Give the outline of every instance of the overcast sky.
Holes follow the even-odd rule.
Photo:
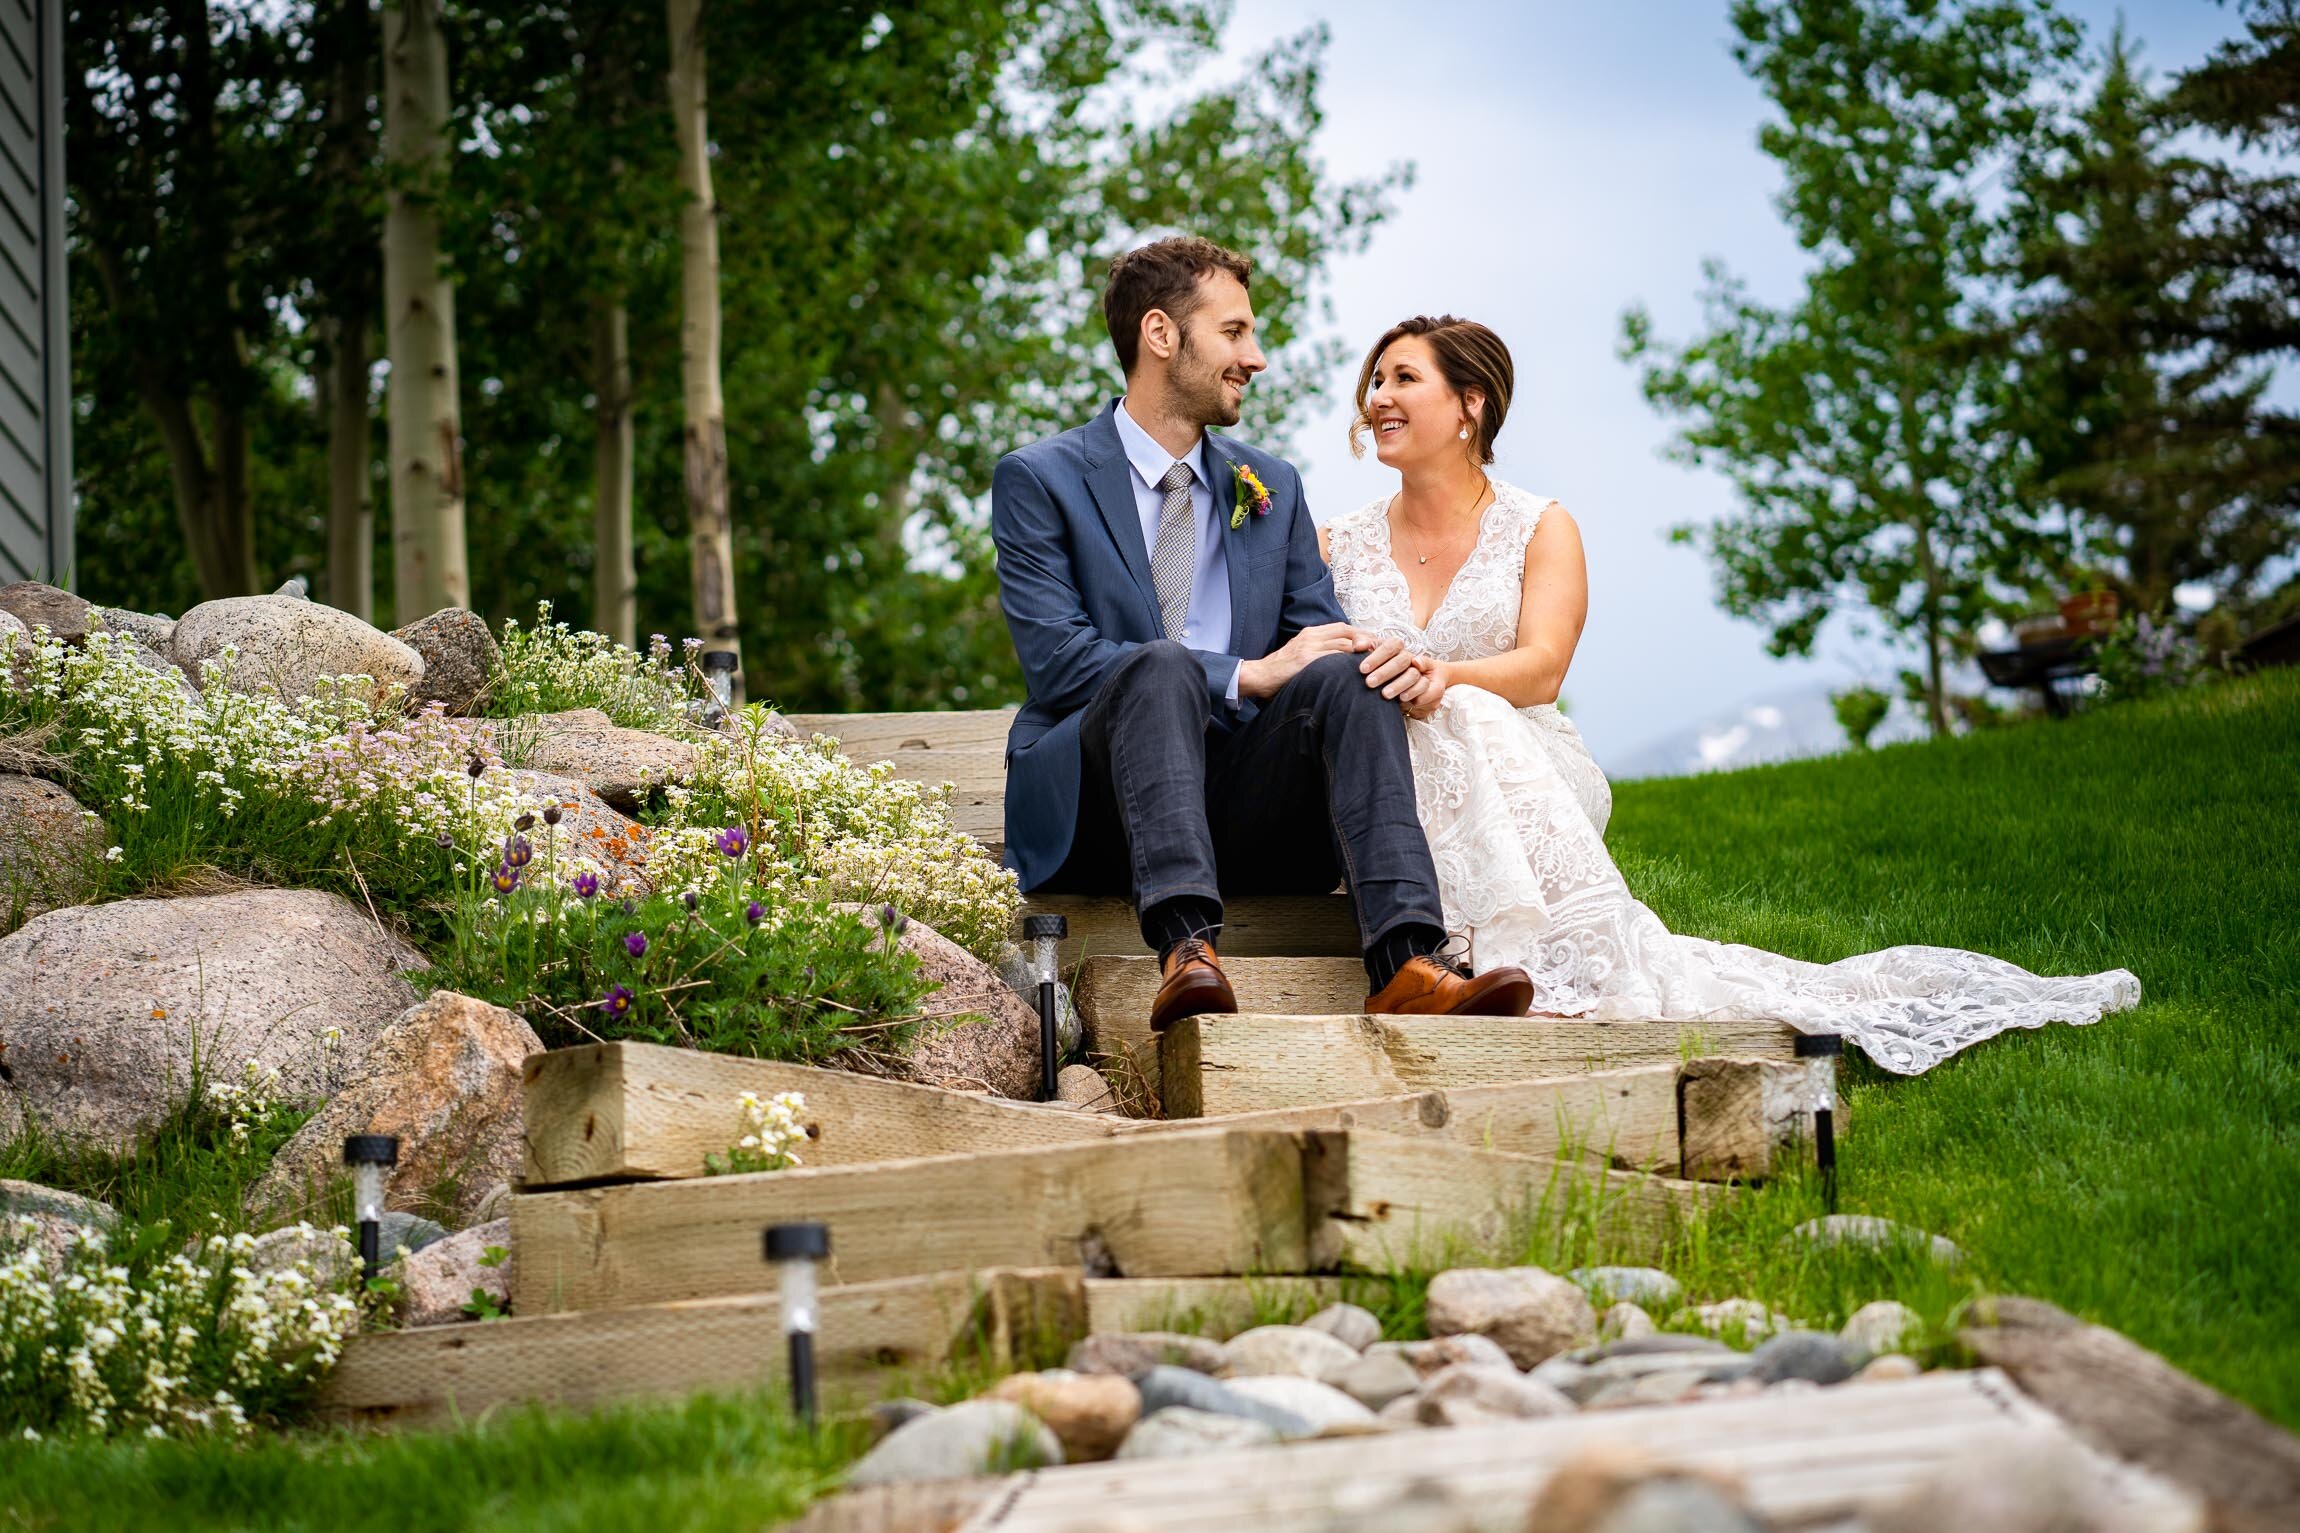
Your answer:
[[[1417,164],[1417,182],[1364,254],[1335,264],[1331,286],[1340,333],[1361,347],[1405,314],[1451,312],[1491,324],[1513,348],[1519,383],[1495,470],[1513,484],[1560,498],[1581,524],[1590,563],[1591,616],[1565,692],[1571,710],[1601,762],[1757,696],[1865,678],[1888,685],[1900,663],[1833,628],[1811,662],[1777,662],[1763,653],[1763,630],[1719,611],[1703,555],[1665,541],[1668,524],[1719,516],[1733,503],[1725,481],[1660,460],[1666,425],[1640,398],[1632,370],[1614,356],[1622,309],[1643,301],[1667,340],[1693,332],[1702,258],[1718,255],[1771,301],[1795,296],[1802,258],[1771,206],[1778,176],[1754,142],[1768,104],[1728,55],[1725,0],[1432,1],[1414,6],[1358,0],[1239,0],[1224,63],[1236,68],[1275,40],[1323,20],[1332,28],[1319,150],[1336,178],[1366,177],[1401,159]],[[2099,43],[2121,10],[2159,76],[2194,61],[2238,27],[2233,11],[2201,0],[2067,4]],[[1388,492],[1393,480],[1371,459],[1353,463],[1342,442],[1356,353],[1327,416],[1305,419],[1295,438],[1311,504],[1322,521]]]

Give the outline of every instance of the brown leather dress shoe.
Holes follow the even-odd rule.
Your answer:
[[[1162,983],[1155,999],[1150,1020],[1152,1032],[1162,1032],[1181,1017],[1204,1014],[1233,1014],[1238,1010],[1234,992],[1222,971],[1212,945],[1204,939],[1192,938],[1179,943],[1165,959]]]
[[[1410,958],[1380,992],[1368,998],[1364,1009],[1370,1014],[1522,1016],[1529,1010],[1535,989],[1529,977],[1521,968],[1505,966],[1472,976],[1466,964],[1451,958],[1425,955]]]

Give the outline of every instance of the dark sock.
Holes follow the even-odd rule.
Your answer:
[[[1364,961],[1372,993],[1380,993],[1411,957],[1436,953],[1447,939],[1441,928],[1410,923],[1392,928],[1364,953]]]
[[[1176,946],[1190,938],[1217,939],[1223,925],[1223,908],[1218,901],[1195,895],[1180,895],[1160,902],[1141,912],[1140,927],[1145,943],[1159,952],[1161,964]]]

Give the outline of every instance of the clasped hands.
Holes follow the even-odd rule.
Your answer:
[[[1414,654],[1399,639],[1381,636],[1348,623],[1320,625],[1303,629],[1272,655],[1240,663],[1239,695],[1260,700],[1271,696],[1309,663],[1327,654],[1352,653],[1363,655],[1359,668],[1368,686],[1397,702],[1408,717],[1425,718],[1437,708],[1449,683],[1444,661]]]

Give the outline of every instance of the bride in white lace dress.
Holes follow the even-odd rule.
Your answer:
[[[1887,1069],[1910,1075],[2007,1028],[2090,1021],[2139,1001],[2138,979],[2124,970],[2077,978],[2042,977],[1990,956],[1935,947],[1905,946],[1822,964],[1673,933],[1631,894],[1602,841],[1612,792],[1575,728],[1555,704],[1583,624],[1588,596],[1578,529],[1563,506],[1485,475],[1513,382],[1508,350],[1486,327],[1450,318],[1409,320],[1381,338],[1361,371],[1352,441],[1371,430],[1381,462],[1401,472],[1400,492],[1331,523],[1321,534],[1342,606],[1353,623],[1405,648],[1368,678],[1406,708],[1419,812],[1435,860],[1448,928],[1467,936],[1475,969],[1518,964],[1535,982],[1534,1013],[1613,1020],[1781,1020],[1807,1032],[1844,1034]]]

